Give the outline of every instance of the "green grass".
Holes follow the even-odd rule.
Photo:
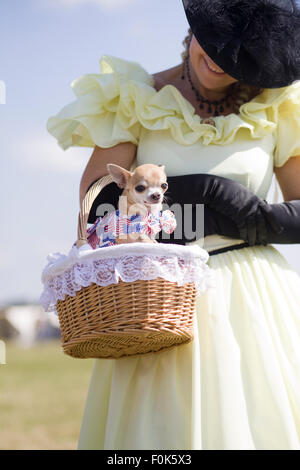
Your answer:
[[[6,342],[6,365],[0,365],[0,449],[48,449],[76,449],[83,412],[93,365],[93,359],[75,359],[63,354],[59,340],[40,343],[29,349],[21,349],[12,342]]]

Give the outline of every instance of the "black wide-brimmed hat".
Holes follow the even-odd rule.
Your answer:
[[[228,74],[240,81],[250,85],[262,88],[277,88],[287,86],[296,80],[300,80],[300,0],[182,0],[189,25],[195,37],[203,49],[212,60]]]

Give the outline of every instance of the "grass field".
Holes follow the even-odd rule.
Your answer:
[[[93,365],[93,359],[75,359],[63,354],[60,343],[56,340],[37,344],[31,349],[22,349],[10,342],[6,342],[6,365],[0,365],[0,449],[45,449],[76,449],[83,412]]]

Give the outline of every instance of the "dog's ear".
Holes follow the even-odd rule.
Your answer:
[[[115,183],[121,188],[125,188],[129,179],[131,178],[132,174],[131,172],[115,164],[107,164],[107,169],[109,173],[112,177]]]
[[[163,172],[165,169],[165,165],[157,165],[161,168],[162,168]]]

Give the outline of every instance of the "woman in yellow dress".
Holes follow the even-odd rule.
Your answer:
[[[204,247],[211,254],[208,263],[215,275],[216,291],[211,289],[197,298],[194,342],[168,350],[144,356],[116,359],[95,359],[77,449],[223,449],[300,449],[300,277],[271,243],[299,243],[300,222],[300,96],[299,3],[274,0],[184,0],[184,7],[191,28],[183,63],[152,76],[138,63],[110,56],[100,58],[101,73],[84,75],[72,83],[77,99],[48,120],[48,129],[64,150],[74,145],[94,147],[81,181],[80,192],[81,201],[92,182],[106,174],[106,163],[113,162],[129,169],[144,163],[164,164],[169,179],[185,175],[205,175],[209,178],[221,178],[220,192],[224,188],[224,205],[232,209],[236,203],[234,196],[237,185],[260,203],[256,206],[259,221],[266,220],[263,237],[252,213],[243,211],[243,199],[239,199],[238,216],[231,215],[245,238],[216,232],[204,237]],[[265,201],[274,171],[287,203],[268,205]],[[267,225],[270,211],[283,230],[275,232]],[[203,244],[203,239],[192,242]]]

